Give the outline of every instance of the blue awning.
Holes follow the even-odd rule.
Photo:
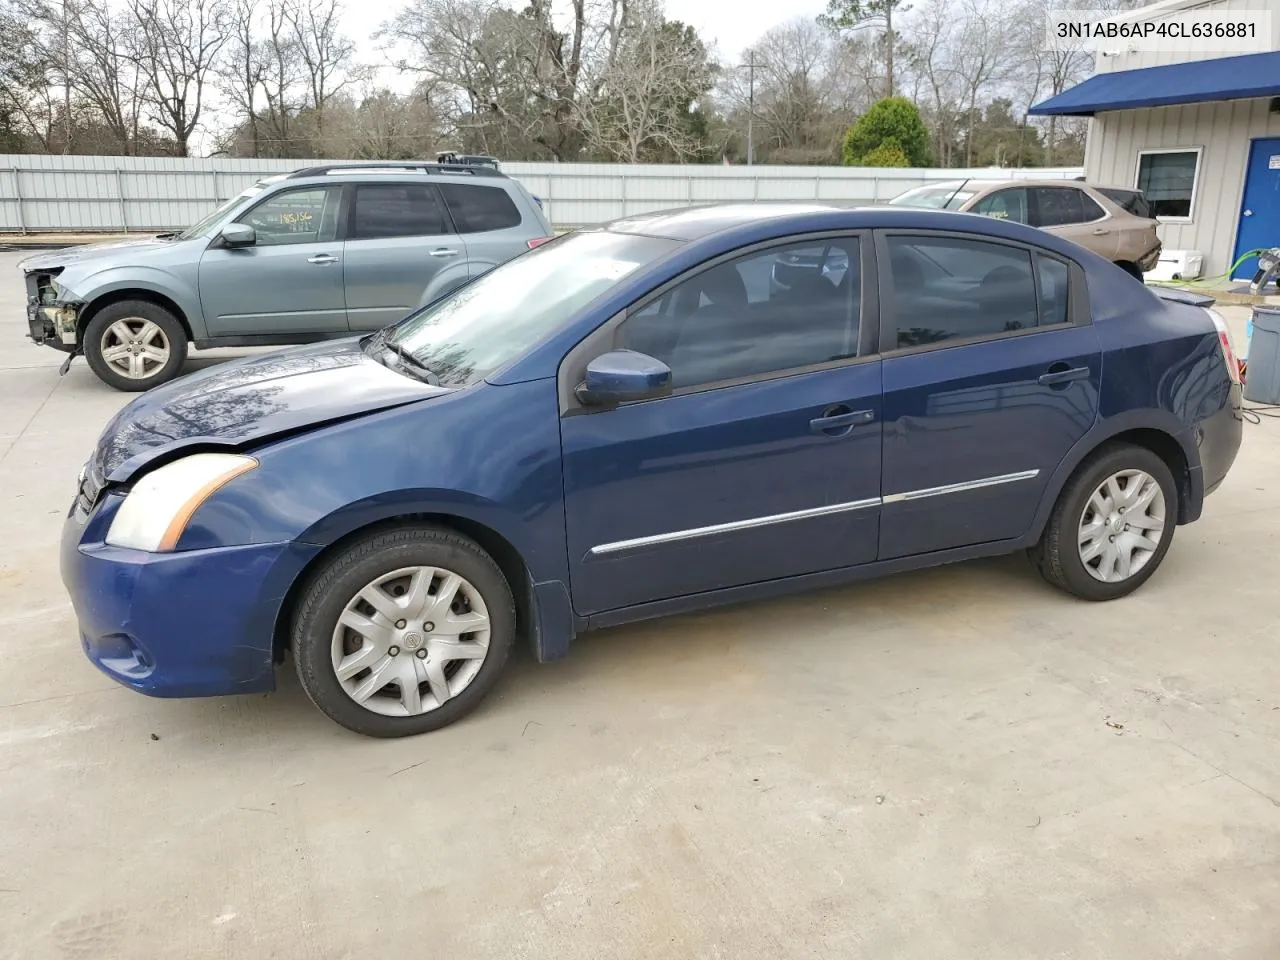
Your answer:
[[[1028,112],[1033,115],[1092,116],[1098,112],[1228,100],[1280,96],[1280,51],[1254,54],[1150,67],[1096,75],[1054,97],[1034,105]]]

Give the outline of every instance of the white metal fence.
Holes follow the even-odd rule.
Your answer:
[[[552,222],[559,227],[577,226],[662,209],[700,203],[731,201],[823,201],[854,205],[888,200],[903,191],[933,181],[966,178],[985,179],[1015,177],[1068,178],[1083,175],[1080,168],[1026,169],[913,169],[774,166],[564,164],[512,162],[502,168],[542,200]],[[91,232],[133,232],[183,228],[259,178],[324,161],[143,158],[46,155],[0,155],[0,233]]]

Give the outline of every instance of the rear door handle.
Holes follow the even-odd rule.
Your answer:
[[[1092,231],[1093,236],[1102,236],[1107,234],[1109,232],[1103,228],[1097,228]]]
[[[1038,384],[1048,386],[1066,385],[1076,381],[1086,379],[1090,376],[1091,371],[1089,367],[1070,367],[1064,363],[1054,363],[1047,372],[1038,377]]]
[[[433,257],[451,257],[456,256],[458,251],[453,248],[448,248],[440,247],[429,251],[429,255]]]
[[[842,404],[824,412],[823,416],[810,421],[811,432],[836,436],[842,435],[855,425],[871,422],[874,418],[874,410],[851,410]]]
[[[314,264],[328,264],[338,262],[338,258],[328,254],[318,254],[308,258],[308,262]]]

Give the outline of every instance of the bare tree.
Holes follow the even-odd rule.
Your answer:
[[[1007,77],[1013,61],[1007,40],[1011,30],[1008,13],[998,0],[961,0],[953,51],[954,72],[962,90],[965,121],[965,167],[973,164],[974,128],[980,119],[979,100],[996,95],[996,85]]]
[[[283,8],[292,37],[294,50],[300,62],[300,69],[308,89],[310,108],[314,111],[316,134],[323,134],[325,108],[330,98],[342,90],[352,78],[347,71],[355,52],[355,43],[340,31],[342,7],[338,0],[298,0]]]
[[[239,114],[249,141],[249,156],[256,157],[260,154],[258,108],[260,89],[265,79],[267,66],[264,48],[256,29],[256,0],[235,0],[228,10],[227,23],[227,42],[218,66],[219,89]]]
[[[146,98],[152,109],[151,118],[174,138],[177,155],[188,156],[190,138],[198,128],[205,101],[206,86],[210,83],[218,55],[228,36],[228,12],[225,0],[129,0],[129,10],[132,16],[131,55],[148,82]]]
[[[630,163],[666,159],[684,161],[694,157],[702,146],[690,124],[690,111],[698,97],[711,85],[705,47],[691,28],[664,19],[660,5],[650,0],[640,0],[625,10],[626,23],[619,19],[608,26],[612,35],[607,56],[591,86],[591,95],[577,103],[586,144],[594,154]]]

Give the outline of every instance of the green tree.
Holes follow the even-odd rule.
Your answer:
[[[902,153],[906,160],[905,166],[920,167],[928,166],[931,161],[929,150],[929,133],[915,105],[904,97],[888,97],[877,102],[856,122],[845,133],[843,148],[843,161],[846,165],[869,166],[868,157],[883,145],[890,144]]]
[[[911,166],[907,156],[900,145],[894,137],[889,137],[861,158],[859,165],[870,167],[907,167]]]

